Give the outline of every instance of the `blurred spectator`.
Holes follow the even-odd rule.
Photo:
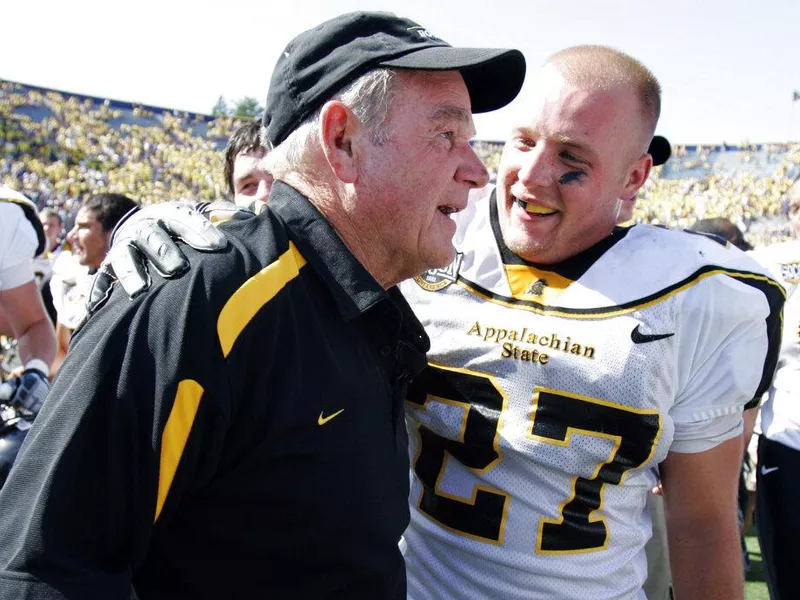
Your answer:
[[[745,238],[741,230],[733,223],[729,219],[722,217],[698,220],[690,227],[693,231],[706,233],[714,235],[728,242],[741,250],[746,251],[751,250],[753,247]]]
[[[237,205],[249,208],[257,214],[266,202],[273,182],[273,177],[259,166],[267,151],[261,143],[260,133],[261,125],[260,121],[253,120],[239,127],[230,139],[225,151],[224,178],[230,194]]]
[[[124,195],[109,193],[101,193],[90,197],[82,204],[77,214],[74,226],[67,237],[73,251],[62,253],[55,265],[51,285],[53,300],[57,311],[56,334],[58,341],[58,350],[52,368],[53,375],[58,371],[66,355],[72,334],[86,315],[85,307],[95,270],[100,266],[108,251],[112,232],[119,220],[139,204]]]

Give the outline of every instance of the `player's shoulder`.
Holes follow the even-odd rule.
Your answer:
[[[0,186],[0,221],[3,225],[4,233],[7,238],[13,233],[17,242],[22,242],[34,245],[33,257],[44,251],[45,243],[44,231],[38,217],[37,205],[20,193],[5,186]]]
[[[584,283],[593,289],[597,288],[621,290],[625,300],[666,298],[676,295],[686,299],[700,295],[706,297],[724,297],[727,302],[747,302],[756,296],[765,296],[770,306],[778,306],[784,291],[765,268],[739,249],[717,238],[688,231],[676,230],[644,224],[637,224],[628,228],[624,236],[594,264],[583,278]]]
[[[19,204],[8,202],[0,199],[0,229],[5,239],[11,239],[12,235],[16,234],[17,241],[25,240],[30,242],[35,245],[38,243],[36,231],[34,227]]]
[[[719,237],[687,230],[672,229],[645,224],[638,224],[631,227],[629,232],[617,246],[617,251],[629,253],[632,259],[657,266],[661,277],[665,277],[665,272],[673,271],[676,275],[693,273],[699,270],[741,272],[765,275],[768,271],[750,256]]]

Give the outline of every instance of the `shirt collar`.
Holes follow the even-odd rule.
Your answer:
[[[353,319],[378,303],[389,298],[387,293],[350,251],[328,221],[308,199],[286,183],[275,180],[266,209],[280,216],[288,228],[290,237],[313,269],[331,290],[340,312],[345,320]]]

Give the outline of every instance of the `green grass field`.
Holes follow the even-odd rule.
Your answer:
[[[746,573],[745,590],[745,596],[746,600],[769,600],[769,596],[766,584],[764,571],[759,544],[756,535],[755,531],[752,527],[745,537],[746,545],[750,561],[750,570]]]

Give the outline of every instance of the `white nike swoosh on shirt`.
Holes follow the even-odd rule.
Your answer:
[[[773,472],[778,470],[780,468],[778,467],[772,467],[768,468],[763,466],[761,468],[761,473],[762,475],[766,475]]]

